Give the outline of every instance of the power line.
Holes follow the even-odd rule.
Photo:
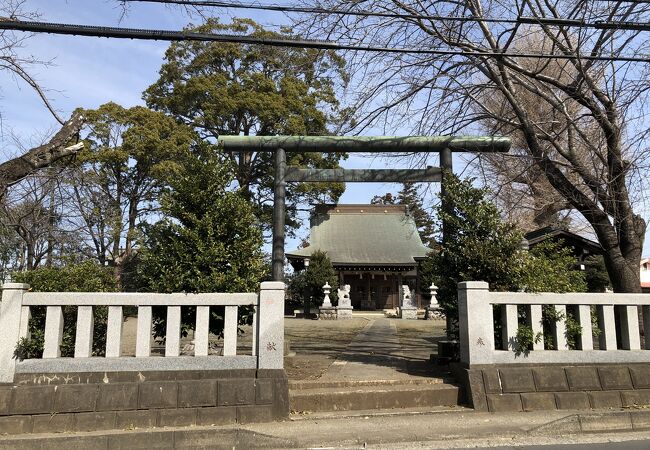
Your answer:
[[[599,61],[639,62],[646,63],[650,62],[650,56],[629,56],[564,54],[520,53],[434,49],[404,48],[355,45],[326,41],[281,38],[275,37],[249,36],[184,31],[140,29],[39,22],[0,19],[0,30],[8,30],[54,34],[131,39],[173,41],[202,41],[262,45],[281,47],[306,48],[328,50],[343,50],[385,53],[414,54],[479,57],[498,57],[565,60],[576,59]]]
[[[593,1],[602,2],[614,3],[617,2],[625,3],[644,4],[650,4],[650,0],[595,0]]]
[[[578,19],[571,19],[540,17],[520,16],[514,19],[502,18],[433,15],[423,14],[411,14],[387,12],[377,12],[365,10],[348,10],[332,8],[288,6],[275,4],[249,3],[208,0],[120,0],[126,3],[147,3],[170,4],[189,6],[260,10],[267,11],[304,13],[313,14],[329,14],[347,16],[395,18],[406,19],[451,21],[462,22],[472,22],[543,25],[604,29],[612,29],[642,31],[650,31],[650,22],[624,22],[602,21],[589,22]]]

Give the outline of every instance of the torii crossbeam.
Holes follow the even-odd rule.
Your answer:
[[[284,281],[285,209],[286,182],[440,182],[444,209],[444,179],[442,175],[445,170],[452,171],[452,152],[508,152],[511,144],[510,138],[498,137],[410,136],[406,137],[391,136],[359,137],[324,136],[220,136],[218,142],[225,152],[252,152],[267,151],[275,153],[274,205],[273,215],[272,276],[274,281]],[[286,166],[286,152],[308,152],[331,153],[337,152],[358,153],[394,153],[411,154],[436,152],[440,154],[440,167],[423,169],[307,169]]]

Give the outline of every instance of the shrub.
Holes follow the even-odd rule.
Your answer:
[[[327,282],[331,287],[330,299],[334,305],[337,299],[337,290],[339,286],[337,273],[333,267],[331,261],[325,252],[319,250],[313,253],[310,257],[310,264],[305,270],[291,277],[289,284],[290,297],[295,298],[302,298],[304,306],[318,305],[322,304],[324,297],[323,287]]]
[[[14,281],[22,283],[28,283],[32,291],[43,292],[113,292],[117,290],[117,285],[112,268],[101,266],[93,261],[88,261],[78,264],[73,264],[61,267],[48,267],[14,274]],[[16,358],[21,359],[38,358],[42,357],[44,341],[45,315],[45,307],[32,307],[29,325],[30,337],[21,339],[17,344],[15,351]],[[76,327],[77,307],[64,307],[64,333],[61,346],[61,356],[73,356]],[[103,355],[105,351],[106,339],[107,307],[94,307],[93,355]]]
[[[234,180],[232,167],[219,153],[208,147],[195,149],[194,153],[185,155],[181,169],[168,177],[169,189],[161,199],[163,217],[159,222],[143,228],[144,241],[137,255],[135,288],[140,291],[169,293],[176,292],[256,292],[267,268],[262,249],[263,240],[262,231],[251,204],[241,193],[231,188]],[[166,325],[166,308],[154,308],[154,335],[159,338],[164,337]],[[220,335],[223,329],[223,308],[211,308],[209,328],[213,334]],[[195,308],[182,308],[182,335],[195,325]],[[239,324],[252,323],[252,309],[243,307],[239,309]]]

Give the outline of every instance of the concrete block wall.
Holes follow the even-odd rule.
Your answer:
[[[163,371],[127,373],[24,374],[17,377],[14,383],[0,385],[0,434],[84,431],[199,425],[216,425],[234,423],[267,422],[286,418],[289,413],[288,384],[284,370],[232,370],[228,371]]]
[[[452,369],[463,386],[464,401],[478,410],[494,412],[515,411],[557,410],[578,410],[640,406],[650,405],[650,364],[631,364],[627,365],[539,365],[517,366],[512,365],[473,367],[469,369],[457,365]]]

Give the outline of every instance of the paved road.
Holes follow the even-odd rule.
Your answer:
[[[489,438],[462,438],[450,441],[427,441],[373,445],[364,448],[368,450],[414,450],[427,449],[462,450],[466,449],[501,450],[511,449],[531,450],[650,450],[650,433],[643,432],[623,433],[589,434],[558,436],[517,437],[493,436]],[[349,447],[350,450],[355,447]]]
[[[650,449],[650,431],[606,433],[576,434],[561,430],[562,415],[571,415],[567,412],[549,411],[536,413],[511,413],[495,414],[471,412],[392,415],[316,418],[261,424],[236,424],[224,426],[122,430],[88,433],[58,433],[44,436],[32,447],[25,445],[34,435],[0,436],[0,450],[14,450],[23,448],[33,448],[61,450],[118,448],[182,448],[222,450],[263,448],[268,449],[321,449],[378,450],[496,448],[591,450],[611,449],[615,450]],[[106,436],[100,447],[92,436]],[[539,426],[554,423],[552,428]]]
[[[515,449],[530,450],[615,450],[646,450],[650,449],[650,440],[631,440],[633,441],[617,442],[595,443],[582,444],[578,443],[557,444],[549,445],[519,445],[495,447],[472,447],[474,448],[488,450],[511,450]],[[461,450],[457,447],[456,449],[449,449],[452,450]]]

